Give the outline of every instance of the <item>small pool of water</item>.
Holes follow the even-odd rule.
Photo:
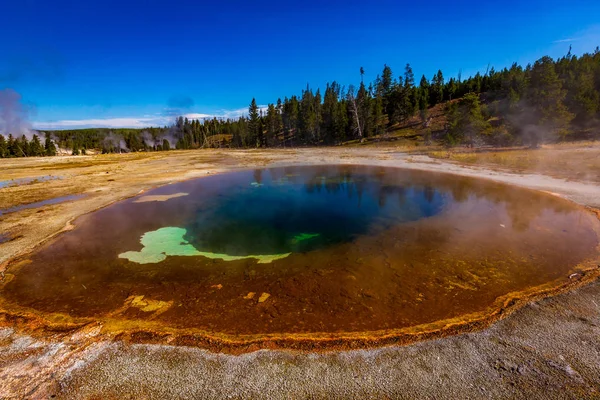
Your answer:
[[[41,201],[17,206],[4,209],[0,209],[0,216],[10,213],[21,211],[27,209],[32,209],[42,207],[44,206],[57,204],[82,198],[85,195],[66,195],[68,196],[63,196],[49,199]]]
[[[263,169],[223,174],[165,186],[79,218],[73,231],[66,232],[8,270],[11,278],[2,284],[0,305],[25,308],[39,314],[96,320],[120,321],[128,326],[157,331],[160,327],[241,337],[245,335],[342,334],[349,332],[395,331],[420,326],[428,329],[494,313],[508,297],[543,286],[564,284],[587,261],[598,258],[598,220],[585,210],[554,196],[482,180],[398,169],[356,166],[323,166]]]
[[[7,187],[17,186],[29,184],[33,183],[49,181],[50,180],[61,179],[63,178],[59,176],[47,175],[43,175],[45,176],[34,177],[20,178],[2,181],[0,181],[0,189]]]

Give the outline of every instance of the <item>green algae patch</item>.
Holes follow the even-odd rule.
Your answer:
[[[275,254],[269,255],[257,255],[237,256],[208,252],[203,252],[198,250],[184,239],[186,233],[186,229],[177,227],[165,227],[157,230],[145,233],[140,240],[141,244],[144,246],[141,251],[130,251],[119,254],[119,258],[123,258],[135,263],[142,264],[157,263],[165,260],[167,256],[200,256],[212,259],[221,259],[225,261],[233,261],[252,258],[257,259],[259,263],[268,263],[288,256],[292,253]]]
[[[301,233],[293,237],[292,242],[295,243],[307,240],[320,236],[320,234],[318,233],[310,234],[312,233]]]
[[[167,227],[145,233],[139,242],[144,246],[140,252],[131,251],[120,254],[118,258],[124,258],[140,264],[157,263],[165,260],[167,256],[196,256],[201,255],[199,251],[186,241],[183,237],[186,233],[186,229],[175,227]]]

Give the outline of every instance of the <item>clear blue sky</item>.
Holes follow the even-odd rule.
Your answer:
[[[489,63],[499,69],[514,62],[527,63],[547,54],[556,57],[566,54],[570,43],[575,54],[593,50],[600,42],[600,1],[567,1],[543,0],[491,2],[485,1],[331,1],[132,1],[0,0],[0,34],[0,88],[14,88],[34,110],[30,116],[35,126],[134,125],[162,122],[177,112],[201,114],[234,115],[236,110],[246,108],[253,96],[262,105],[299,92],[307,85],[324,88],[326,82],[334,80],[346,85],[359,82],[359,67],[365,67],[367,81],[372,81],[386,62],[397,76],[407,63],[411,63],[416,75],[426,74],[430,78],[440,67],[446,77],[455,76],[461,68],[464,76],[485,70]]]

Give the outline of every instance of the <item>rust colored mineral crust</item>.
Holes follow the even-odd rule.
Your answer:
[[[4,303],[0,303],[0,325],[16,328],[35,337],[45,337],[52,336],[66,340],[80,332],[95,326],[101,327],[101,333],[95,337],[94,341],[113,340],[137,344],[158,344],[199,347],[214,352],[237,354],[252,352],[261,349],[286,349],[304,352],[315,352],[358,349],[397,345],[406,345],[420,341],[429,340],[480,330],[507,316],[531,302],[566,292],[593,282],[600,276],[600,268],[599,259],[579,265],[568,281],[553,282],[521,292],[510,294],[498,299],[493,310],[435,322],[406,328],[364,332],[285,334],[230,335],[204,332],[193,329],[175,329],[162,326],[154,321],[123,321],[110,318],[92,320],[88,318],[73,318],[61,314],[43,315],[26,310],[7,310]],[[600,217],[600,210],[591,210],[596,214]]]

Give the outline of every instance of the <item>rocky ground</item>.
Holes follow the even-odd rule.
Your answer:
[[[266,350],[237,356],[209,353],[202,349],[151,345],[131,345],[105,339],[99,327],[87,327],[75,333],[48,335],[15,331],[13,323],[6,317],[0,317],[0,398],[328,398],[600,398],[600,299],[600,284],[593,283],[572,292],[530,304],[505,319],[482,331],[407,346],[358,351],[312,354]],[[590,207],[600,208],[600,187],[595,172],[600,168],[600,146],[593,143],[580,147],[538,149],[534,158],[545,162],[520,163],[518,168],[509,162],[499,162],[491,156],[475,156],[477,161],[455,157],[436,158],[394,147],[347,147],[283,150],[210,150],[141,154],[0,160],[0,211],[16,206],[73,194],[84,195],[72,201],[3,214],[0,219],[0,272],[13,257],[30,251],[36,246],[69,226],[76,217],[122,199],[171,182],[244,168],[308,164],[365,164],[420,169],[480,177],[554,193]],[[32,181],[2,188],[2,182],[25,178],[39,178]],[[567,166],[559,169],[547,167],[553,158]]]

